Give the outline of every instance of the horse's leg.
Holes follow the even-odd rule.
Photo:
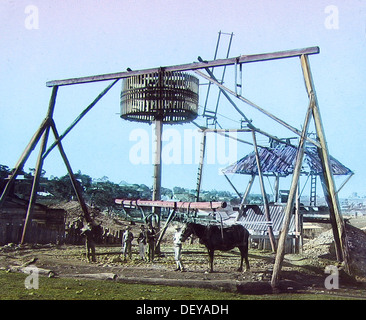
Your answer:
[[[251,270],[250,269],[250,267],[248,257],[248,249],[246,249],[246,252],[244,258],[245,258],[246,270],[247,271]]]
[[[238,272],[242,272],[243,270],[243,263],[245,251],[245,248],[241,246],[237,247],[239,248],[241,255],[240,265],[238,269],[237,270]]]
[[[245,237],[244,250],[245,255],[244,253],[244,255],[246,267],[246,271],[249,271],[250,269],[249,261],[248,258],[249,236],[249,232],[247,232]]]
[[[213,264],[214,254],[214,250],[212,250],[208,249],[209,259],[209,272],[212,273],[213,271]]]
[[[238,270],[239,272],[243,271],[243,260],[245,259],[246,270],[244,271],[249,271],[250,269],[248,257],[248,248],[245,244],[244,246],[240,246],[239,248],[241,255],[241,261],[240,266]]]

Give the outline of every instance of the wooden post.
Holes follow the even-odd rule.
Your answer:
[[[305,138],[307,134],[309,124],[312,112],[313,100],[311,96],[310,100],[310,104],[308,108],[297,152],[295,165],[288,199],[285,209],[284,213],[284,217],[283,224],[279,239],[278,244],[277,252],[272,276],[271,284],[273,288],[277,288],[279,283],[279,275],[282,265],[285,253],[285,245],[287,236],[292,213],[293,213],[294,203],[296,196],[296,191],[298,187],[298,183],[301,171],[302,163],[303,162]]]
[[[49,120],[45,119],[37,131],[34,135],[25,149],[22,154],[14,168],[10,178],[7,183],[1,195],[0,200],[0,208],[2,207],[8,194],[11,187],[20,171],[23,169],[24,165],[27,160],[42,136],[48,125],[48,121]]]
[[[43,161],[42,156],[46,149],[49,133],[49,126],[47,127],[42,137],[41,148],[40,146],[39,154],[37,159],[36,168],[33,180],[30,198],[29,197],[29,202],[27,210],[21,238],[21,240],[20,244],[24,244],[27,227],[32,215],[34,206],[36,201],[38,188],[39,186],[39,182],[43,165]]]
[[[155,132],[154,130],[155,135],[154,140],[155,138],[155,154],[154,163],[153,190],[152,199],[153,201],[157,200],[161,200],[161,189],[162,167],[162,161],[161,157],[162,151],[162,137],[163,119],[155,119],[154,123],[155,127]],[[161,208],[157,207],[153,207],[152,210],[151,225],[156,227],[158,232],[160,232]],[[160,255],[160,245],[155,247],[155,252]]]
[[[162,166],[161,162],[162,142],[161,138],[162,136],[162,120],[155,120],[154,123],[155,129],[154,134],[155,146],[154,169],[154,178],[153,191],[152,200],[160,200],[161,194],[161,176]]]
[[[53,115],[56,99],[58,87],[53,87],[52,93],[46,118],[47,125],[43,133],[42,140],[37,160],[35,173],[33,181],[29,203],[26,215],[20,244],[24,244],[27,227],[32,215],[33,209],[36,201],[38,188],[43,164],[43,155],[46,149],[49,133],[50,127],[50,123]]]
[[[253,174],[251,177],[244,194],[241,200],[241,205],[244,205],[247,199],[250,192],[255,179],[255,175]]]
[[[172,210],[169,215],[166,221],[164,226],[161,230],[160,235],[155,246],[156,248],[160,248],[160,244],[162,239],[163,238],[168,227],[170,223],[174,217],[176,212],[176,209],[172,209]]]
[[[243,216],[243,212],[245,204],[251,189],[255,179],[255,175],[253,173],[252,175],[245,191],[240,203],[239,212],[237,216],[236,221],[239,221],[242,216]]]
[[[59,139],[61,141],[76,125],[97,103],[119,80],[118,79],[114,81],[109,85],[94,99],[92,103],[89,104],[87,108],[83,110],[80,114],[71,124],[60,136]],[[46,158],[47,156],[53,149],[57,144],[58,140],[57,140],[48,148],[43,157]]]
[[[239,199],[243,198],[242,197],[241,195],[234,185],[228,177],[224,172],[222,172],[224,176],[231,186],[237,195],[238,195]]]
[[[323,184],[326,198],[329,208],[335,242],[337,254],[337,256],[340,261],[344,261],[346,273],[350,273],[349,266],[349,255],[344,222],[341,213],[333,175],[329,158],[329,153],[325,136],[324,128],[322,122],[319,108],[309,63],[307,54],[300,57],[307,94],[314,97],[313,116],[317,135],[320,146],[318,148],[318,152],[323,168]]]
[[[204,131],[202,131],[202,138],[200,152],[200,157],[197,175],[196,195],[195,199],[198,203],[199,199],[200,191],[202,180],[203,169],[205,152],[206,144],[206,132]]]
[[[92,219],[89,213],[86,205],[83,199],[82,193],[79,186],[77,181],[73,173],[72,169],[65,152],[61,142],[60,136],[59,135],[55,124],[53,120],[52,119],[51,126],[55,139],[57,142],[58,147],[59,151],[67,169],[71,182],[79,203],[83,212],[85,220],[88,222],[92,222]]]
[[[260,160],[257,145],[255,133],[254,129],[252,132],[254,147],[256,158],[257,165],[258,169],[258,173],[260,184],[261,191],[264,204],[265,214],[267,222],[271,222],[271,218],[270,214],[269,205],[267,197],[265,190]],[[269,225],[268,228],[269,239],[271,244],[272,250],[274,252],[276,252],[276,244],[275,237],[274,237],[272,225]]]
[[[277,203],[279,199],[279,178],[280,180],[279,174],[276,174],[275,177],[274,195],[274,202]]]

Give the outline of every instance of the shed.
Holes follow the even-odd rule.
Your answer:
[[[38,203],[35,204],[32,216],[32,221],[28,228],[25,240],[26,243],[34,243],[41,244],[62,242],[65,235],[65,222],[66,212],[62,209],[52,209]],[[23,200],[17,197],[13,196],[12,197],[8,197],[0,211],[0,245],[4,245],[8,243],[20,243],[28,205],[28,201]]]
[[[279,178],[289,176],[293,174],[297,155],[297,147],[289,144],[278,144],[273,147],[258,147],[258,154],[254,151],[248,154],[223,170],[224,175],[229,174],[244,174],[252,176],[252,178],[243,197],[241,206],[246,211],[246,215],[239,214],[237,221],[243,224],[247,229],[251,231],[252,239],[258,238],[260,243],[267,240],[266,230],[269,228],[273,230],[273,236],[278,237],[283,224],[285,204],[278,203],[281,198],[287,201],[287,190],[279,190]],[[264,214],[259,215],[247,204],[246,199],[249,192],[255,176],[259,175],[257,160],[257,155],[260,162],[262,176],[272,176],[276,178],[276,186],[274,202],[268,205],[268,219]],[[315,205],[316,193],[316,176],[322,177],[323,173],[322,164],[316,147],[310,146],[306,146],[301,170],[301,174],[307,175],[312,177],[311,184],[310,205]],[[296,243],[301,238],[302,230],[302,215],[305,211],[300,209],[299,204],[291,218],[289,227],[288,240],[292,243],[286,244],[286,246],[295,244],[296,250],[300,249]],[[330,163],[333,175],[353,175],[352,171],[330,155]],[[256,206],[264,213],[264,205],[262,206]]]

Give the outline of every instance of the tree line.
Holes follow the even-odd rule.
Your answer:
[[[130,184],[123,181],[117,184],[111,181],[106,176],[95,179],[89,175],[83,174],[80,170],[74,174],[81,189],[85,200],[89,205],[97,207],[104,211],[112,212],[115,207],[114,199],[118,198],[123,199],[136,199],[151,200],[152,192],[152,188],[144,184]],[[68,174],[61,177],[51,176],[47,178],[44,170],[41,174],[40,183],[38,191],[38,199],[40,199],[54,202],[75,200],[75,194]],[[14,194],[23,199],[28,199],[30,194],[35,169],[29,168],[28,172],[22,171],[18,176],[13,190]],[[196,190],[192,189],[188,189],[177,186],[171,189],[167,188],[162,188],[161,193],[162,199],[166,200],[173,199],[179,201],[195,201]],[[211,191],[200,191],[200,201],[225,201],[233,203],[240,203],[238,196],[228,191],[209,190]],[[11,170],[8,166],[0,164],[0,191],[6,183],[6,178],[11,174]],[[255,201],[255,194],[253,199],[251,200]]]

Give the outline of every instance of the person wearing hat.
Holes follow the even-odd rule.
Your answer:
[[[128,226],[125,231],[122,238],[122,251],[124,256],[124,260],[126,260],[126,256],[128,255],[131,260],[132,254],[132,241],[134,237],[132,231],[131,233],[131,228],[132,227]]]
[[[88,261],[91,262],[96,262],[95,247],[94,225],[90,222],[88,222],[86,226],[84,226],[81,230],[81,235],[85,236],[86,256]]]
[[[180,271],[184,272],[186,270],[185,269],[181,260],[182,244],[182,239],[181,241],[182,235],[182,228],[179,226],[176,227],[176,232],[175,232],[173,237],[175,261],[176,261],[176,267],[175,271]]]
[[[154,261],[155,249],[155,243],[156,233],[152,225],[150,223],[149,225],[146,234],[147,234],[148,252],[148,260],[149,262],[153,262]]]
[[[137,240],[139,247],[139,254],[142,259],[142,260],[146,261],[147,259],[145,255],[145,250],[147,242],[147,236],[146,231],[144,225],[141,225],[140,229],[141,229],[139,236],[137,239]]]

